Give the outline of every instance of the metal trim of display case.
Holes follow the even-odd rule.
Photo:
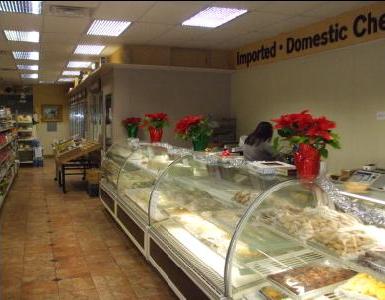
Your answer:
[[[211,299],[229,299],[222,295],[218,287],[213,286],[210,282],[206,281],[203,276],[193,269],[186,261],[186,257],[181,255],[182,251],[178,251],[178,249],[171,248],[167,242],[163,240],[162,236],[157,233],[154,229],[150,227],[149,232],[150,239],[154,241],[177,266],[193,281],[195,285],[205,293]],[[149,259],[151,259],[151,255],[150,253]]]

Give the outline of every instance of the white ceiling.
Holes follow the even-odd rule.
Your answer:
[[[20,71],[16,70],[16,64],[10,52],[11,50],[28,51],[35,50],[40,51],[39,72],[39,81],[56,81],[61,75],[69,60],[98,60],[98,57],[90,57],[72,54],[78,43],[102,43],[106,46],[101,55],[111,55],[121,44],[159,45],[198,48],[233,49],[258,40],[308,25],[328,17],[334,16],[349,10],[376,2],[377,1],[44,1],[42,15],[37,15],[10,13],[0,13],[0,81],[21,83]],[[247,13],[226,24],[214,29],[181,26],[182,22],[207,6],[215,6],[244,8],[249,9]],[[133,22],[129,28],[119,37],[109,37],[87,36],[86,32],[94,19],[110,19],[127,20]],[[29,31],[35,30],[40,32],[40,43],[9,42],[5,38],[3,30],[14,29]],[[49,7],[53,5],[84,7],[89,8],[90,15],[83,17],[67,17],[52,15]],[[34,81],[22,79],[26,84]],[[25,61],[20,63],[34,64],[34,62]],[[13,70],[3,70],[8,67]]]

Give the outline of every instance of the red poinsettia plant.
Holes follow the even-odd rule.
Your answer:
[[[143,127],[147,127],[162,128],[169,125],[169,118],[167,114],[162,112],[158,112],[160,113],[145,114],[144,120],[142,124]]]
[[[122,119],[122,124],[127,127],[132,126],[139,126],[140,122],[141,124],[142,119],[139,117],[131,117],[127,118],[123,120]]]
[[[201,115],[187,115],[178,121],[175,128],[175,132],[180,139],[189,140],[187,139],[195,140],[199,139],[203,137],[207,137],[211,136],[213,132],[212,127],[207,118]]]
[[[336,133],[332,131],[336,126],[335,122],[328,120],[325,116],[315,117],[310,114],[308,110],[304,110],[303,112],[283,115],[277,119],[271,120],[276,123],[275,127],[278,131],[279,136],[290,143],[292,145],[305,144],[309,144],[318,150],[321,156],[327,158],[328,154],[327,145],[339,149],[340,147],[339,137]],[[277,145],[279,141],[279,137],[273,142]]]

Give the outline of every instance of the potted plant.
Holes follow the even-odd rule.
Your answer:
[[[191,140],[192,142],[194,151],[202,151],[206,149],[208,144],[209,137],[211,136],[213,132],[212,127],[207,118],[201,115],[188,115],[179,120],[175,128],[176,136],[184,140]]]
[[[142,119],[138,117],[131,117],[123,120],[122,119],[122,124],[126,127],[127,133],[129,138],[137,138],[138,133],[138,129]]]
[[[158,112],[160,113],[145,114],[145,117],[142,126],[148,128],[151,142],[160,142],[162,138],[163,134],[163,129],[164,127],[169,125],[169,119],[167,114],[162,112]]]
[[[306,110],[299,113],[289,114],[283,115],[277,119],[271,120],[276,123],[275,127],[278,131],[279,137],[276,138],[275,143],[276,145],[280,139],[287,141],[294,150],[294,162],[297,168],[297,174],[302,179],[309,180],[313,180],[318,176],[320,165],[320,157],[327,158],[328,156],[328,151],[326,147],[329,145],[334,148],[340,149],[339,136],[331,130],[336,127],[335,122],[328,120],[325,116],[318,117],[314,117]]]

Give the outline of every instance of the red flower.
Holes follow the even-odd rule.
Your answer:
[[[330,133],[330,130],[336,127],[335,122],[329,120],[324,117],[322,117],[314,119],[314,122],[311,128],[310,127],[306,134],[311,137],[321,137],[327,141],[332,140],[332,137]]]
[[[135,125],[133,124],[138,125],[141,121],[142,119],[138,117],[130,117],[132,118],[127,118],[123,120],[122,121],[123,124],[127,126],[128,125]]]
[[[168,121],[168,115],[166,113],[160,112],[159,113],[147,114],[145,114],[145,117],[154,121]]]
[[[298,113],[282,115],[279,119],[273,119],[272,121],[276,123],[275,128],[277,129],[281,129],[286,128],[301,132],[305,131],[309,128],[310,128],[313,122],[314,122],[313,118],[308,112],[308,110],[305,110],[299,113]]]
[[[183,118],[176,124],[175,131],[176,133],[181,135],[185,135],[190,128],[192,126],[200,123],[204,118],[203,116],[199,115],[188,115]]]

